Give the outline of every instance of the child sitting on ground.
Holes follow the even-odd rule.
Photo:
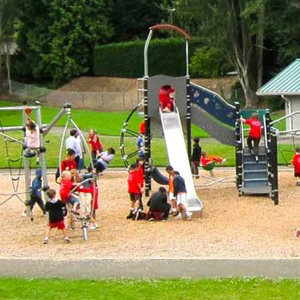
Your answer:
[[[68,238],[65,230],[64,217],[64,209],[66,205],[61,201],[56,198],[56,192],[54,189],[50,189],[46,192],[49,199],[46,204],[46,209],[49,213],[49,222],[48,226],[44,240],[44,244],[48,244],[49,240],[49,236],[52,229],[53,228],[57,228],[57,229],[62,231],[63,236],[66,243],[70,243],[70,239]]]
[[[35,173],[36,177],[33,180],[30,189],[30,200],[28,204],[30,207],[31,214],[34,207],[34,206],[37,202],[45,217],[46,213],[44,203],[41,196],[42,182],[42,170],[40,169],[36,169]],[[26,216],[26,211],[24,211],[22,216]],[[32,214],[31,217],[32,219]]]
[[[292,161],[294,168],[294,177],[298,178],[297,179],[297,181],[296,185],[299,186],[300,184],[300,148],[296,148],[295,151],[295,153]]]
[[[107,168],[109,164],[114,158],[115,152],[114,148],[108,148],[108,150],[104,152],[100,153],[100,154],[94,165],[96,173],[101,173]]]
[[[131,205],[130,212],[126,219],[132,219],[135,211],[141,209],[141,199],[142,191],[143,193],[141,182],[140,184],[138,169],[139,167],[137,163],[133,163],[132,165],[131,163],[130,170],[128,176],[128,191],[131,203]]]

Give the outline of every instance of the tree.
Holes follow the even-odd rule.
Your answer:
[[[108,22],[104,0],[43,0],[39,1],[33,0],[18,0],[23,12],[18,30],[18,41],[20,48],[20,56],[18,61],[19,71],[25,76],[31,75],[36,79],[52,79],[54,83],[59,84],[70,78],[85,73],[91,69],[92,63],[94,45],[98,43],[105,43],[112,33],[112,30]]]
[[[112,42],[118,42],[129,41],[137,38],[141,38],[143,39],[147,37],[149,27],[156,24],[161,22],[162,19],[166,19],[170,13],[164,8],[172,1],[170,0],[108,0],[109,19],[114,29],[114,33],[110,40]]]
[[[9,57],[10,53],[9,48],[9,44],[11,40],[11,38],[14,32],[14,25],[16,20],[18,16],[18,10],[16,4],[14,0],[0,0],[0,91],[2,87],[2,74],[4,73],[2,69],[3,62],[2,61],[2,54],[6,52],[6,66],[8,74],[9,74]]]
[[[239,79],[245,95],[247,107],[254,107],[258,105],[259,100],[255,92],[261,86],[262,80],[263,53],[264,43],[265,8],[267,0],[205,0],[201,1],[195,0],[177,0],[178,8],[176,11],[176,18],[183,27],[189,27],[193,35],[201,36],[209,46],[217,47],[226,53],[229,60],[235,67],[238,73]]]

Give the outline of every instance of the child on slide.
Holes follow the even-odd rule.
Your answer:
[[[168,85],[164,85],[160,88],[159,95],[159,99],[161,110],[164,112],[170,112],[174,111],[174,102],[170,94],[174,93],[175,91],[175,90],[172,86]]]

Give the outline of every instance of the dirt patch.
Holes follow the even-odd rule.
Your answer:
[[[68,232],[72,241],[69,245],[63,243],[59,232],[54,231],[48,245],[42,245],[46,224],[46,220],[36,206],[34,213],[35,217],[34,223],[22,217],[23,204],[14,198],[0,207],[0,219],[1,237],[0,258],[25,258],[74,259],[103,258],[202,258],[288,258],[300,256],[300,242],[294,235],[294,229],[299,223],[299,211],[300,206],[299,187],[296,187],[292,173],[288,171],[279,173],[280,187],[280,205],[275,207],[269,197],[238,197],[236,189],[232,182],[198,190],[198,194],[204,204],[203,218],[184,222],[171,218],[166,222],[131,221],[125,219],[129,209],[129,202],[127,192],[127,173],[122,171],[109,171],[99,179],[100,193],[99,230],[89,231],[89,241],[83,242],[80,229]],[[11,185],[9,176],[0,174],[0,189],[9,192]],[[221,177],[233,175],[233,171],[216,171],[216,176]],[[58,189],[53,180],[53,174],[50,178],[50,185]],[[153,184],[153,189],[157,188],[158,184]],[[5,199],[1,195],[0,202]]]
[[[79,92],[120,92],[125,93],[132,92],[136,92],[136,79],[119,78],[109,77],[80,77],[72,80],[59,89],[60,91]],[[194,83],[200,85],[208,89],[210,89],[226,97],[231,97],[231,89],[234,83],[238,80],[237,77],[224,77],[226,78],[204,79],[190,79]]]

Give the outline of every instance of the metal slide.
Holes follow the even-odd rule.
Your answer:
[[[198,197],[195,189],[192,175],[187,151],[179,114],[178,110],[176,108],[176,112],[164,113],[160,112],[162,126],[170,165],[184,178],[187,190],[187,207],[188,211],[193,212],[198,212],[202,210],[203,206],[202,202]]]

